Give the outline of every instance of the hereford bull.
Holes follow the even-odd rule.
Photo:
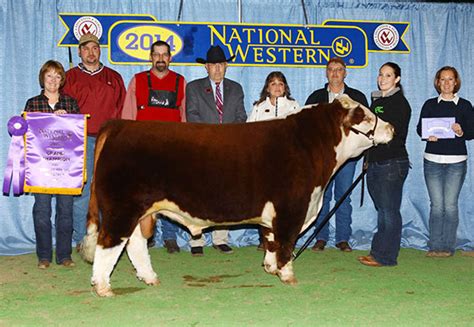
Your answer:
[[[150,121],[110,121],[101,129],[96,142],[94,179],[92,183],[86,235],[82,249],[83,257],[88,261],[94,261],[92,281],[98,296],[111,296],[110,275],[125,245],[129,257],[137,272],[137,277],[150,285],[157,285],[159,281],[151,265],[146,239],[152,234],[157,213],[161,213],[188,228],[192,235],[199,235],[205,228],[218,225],[255,224],[261,225],[265,247],[264,268],[267,273],[278,275],[283,284],[296,284],[292,266],[292,252],[298,237],[315,219],[322,205],[323,192],[330,178],[347,159],[360,155],[364,150],[374,145],[390,141],[393,135],[393,127],[379,119],[369,110],[344,95],[332,103],[305,108],[297,113],[280,120],[242,124],[217,125],[190,123],[185,124]],[[99,229],[99,211],[103,217]]]

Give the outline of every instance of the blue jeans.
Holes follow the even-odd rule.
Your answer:
[[[334,187],[334,199],[337,202],[352,184],[357,161],[352,159],[345,163],[332,178],[326,189],[323,200],[323,206],[319,214],[316,225],[316,229],[320,224],[329,211]],[[350,193],[335,213],[336,218],[335,239],[336,244],[344,241],[348,241],[352,233],[351,225],[352,221],[351,215],[352,211]],[[329,221],[317,235],[317,240],[321,240],[328,241],[329,237]]]
[[[34,194],[35,200],[33,207],[33,219],[36,238],[36,252],[39,260],[46,260],[51,263],[53,250],[52,241],[52,231],[51,216],[52,212],[51,203],[53,195],[48,194]],[[56,199],[56,215],[55,219],[56,241],[56,263],[60,264],[67,259],[71,259],[72,219],[73,196],[69,195],[54,195]]]
[[[90,186],[92,178],[94,165],[94,156],[95,142],[96,138],[88,135],[87,140],[86,164],[87,174],[87,181],[85,184],[81,195],[74,197],[73,216],[73,241],[77,244],[81,242],[86,233],[86,224],[88,208],[90,193]]]
[[[160,215],[159,214],[159,219],[161,219],[161,228],[163,241],[168,240],[175,240],[177,239],[178,225],[174,222],[170,221],[166,216]]]
[[[457,229],[459,221],[458,208],[458,200],[461,189],[465,179],[467,168],[467,161],[449,164],[443,164],[437,163],[424,159],[424,176],[431,203],[430,208],[429,226],[430,238],[428,244],[431,251],[441,251],[454,253],[455,249],[456,237]]]
[[[370,253],[379,263],[389,266],[397,265],[397,259],[400,248],[402,224],[402,218],[400,212],[403,188],[404,183],[408,174],[409,162],[407,158],[405,159],[394,159],[369,163],[367,174],[367,182],[368,190],[377,211],[377,231],[374,235]]]

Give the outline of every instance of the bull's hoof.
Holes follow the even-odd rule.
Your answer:
[[[141,281],[142,281],[146,284],[150,286],[156,286],[160,285],[160,281],[157,277],[155,273],[154,276],[150,277],[138,276],[137,274],[137,278]]]
[[[160,284],[160,280],[156,278],[152,280],[143,280],[147,285],[152,286],[159,286]]]
[[[270,274],[273,275],[277,275],[277,269],[276,267],[271,265],[272,264],[265,264],[264,262],[263,266],[265,271]]]
[[[298,282],[296,278],[295,277],[291,277],[284,279],[280,277],[281,282],[287,285],[289,285],[294,286],[298,284]]]
[[[263,270],[265,270],[265,272],[271,275],[276,275],[278,273],[278,269],[277,269],[276,265],[273,265],[269,263],[265,263],[265,262],[261,265],[263,266]]]
[[[103,287],[101,288],[96,285],[95,287],[94,285],[94,290],[96,294],[100,297],[112,297],[115,295],[110,287]]]

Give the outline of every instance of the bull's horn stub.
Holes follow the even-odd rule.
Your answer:
[[[336,99],[338,99],[344,109],[350,109],[357,106],[359,104],[353,100],[346,94],[342,94],[336,97]]]
[[[348,109],[350,109],[350,105],[349,101],[345,100],[341,100],[341,105],[342,103],[343,108]]]

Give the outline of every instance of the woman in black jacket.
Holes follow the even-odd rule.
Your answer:
[[[399,253],[401,237],[402,221],[400,210],[404,182],[408,174],[409,164],[408,154],[405,145],[411,112],[410,106],[401,89],[400,81],[401,77],[401,69],[396,63],[386,62],[379,70],[379,74],[377,79],[379,90],[372,93],[372,99],[371,110],[379,117],[394,126],[395,131],[393,140],[387,144],[379,145],[369,150],[368,156],[367,187],[377,211],[377,226],[378,230],[373,237],[370,254],[357,258],[362,264],[373,267],[397,265],[397,258]]]

